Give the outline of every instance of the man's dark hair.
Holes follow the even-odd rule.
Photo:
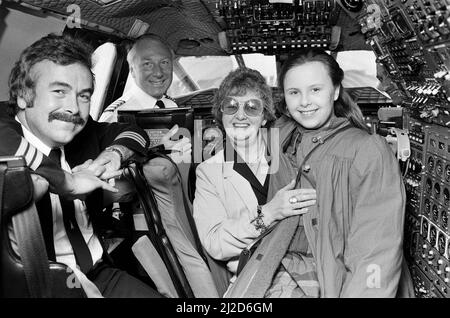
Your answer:
[[[31,70],[34,65],[44,60],[48,60],[60,65],[64,66],[78,63],[85,66],[91,71],[92,65],[91,59],[92,49],[87,43],[68,35],[63,35],[49,34],[34,43],[23,51],[19,59],[15,64],[9,76],[9,111],[11,115],[15,115],[19,110],[16,104],[18,96],[24,98],[29,108],[35,96],[35,79],[31,75]]]

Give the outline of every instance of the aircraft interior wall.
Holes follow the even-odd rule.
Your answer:
[[[8,88],[8,76],[14,64],[23,50],[31,44],[46,34],[54,32],[61,32],[65,25],[64,21],[51,16],[38,16],[29,14],[11,7],[0,6],[0,96],[0,101],[5,101],[9,99]]]

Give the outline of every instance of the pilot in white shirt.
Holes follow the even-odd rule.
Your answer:
[[[103,112],[99,120],[101,122],[117,122],[117,116],[118,110],[143,110],[157,108],[163,108],[156,104],[160,99],[164,104],[164,108],[174,108],[178,107],[174,100],[166,95],[159,99],[157,99],[143,91],[139,86],[134,83],[132,87],[118,99],[108,106]]]
[[[130,70],[130,74],[133,79],[133,84],[132,88],[125,92],[122,97],[115,101],[105,109],[99,121],[104,122],[117,122],[117,110],[140,110],[151,109],[156,107],[163,108],[170,108],[177,107],[176,103],[167,97],[166,93],[172,82],[173,76],[173,64],[174,52],[166,42],[158,36],[150,34],[145,34],[137,39],[130,50],[127,55],[127,60]]]

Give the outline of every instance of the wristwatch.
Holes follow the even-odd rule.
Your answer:
[[[105,151],[109,151],[117,153],[120,157],[120,163],[122,163],[124,159],[124,156],[121,150],[118,148],[114,146],[110,146],[106,148],[105,147]]]
[[[257,205],[257,217],[250,222],[254,224],[256,230],[261,232],[259,233],[262,234],[268,230],[268,228],[265,224],[263,219],[264,215],[262,212],[262,207],[259,205]]]

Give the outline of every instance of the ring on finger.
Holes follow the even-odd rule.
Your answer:
[[[294,204],[298,202],[299,202],[297,198],[298,197],[293,196],[289,198],[289,202],[292,204]]]

